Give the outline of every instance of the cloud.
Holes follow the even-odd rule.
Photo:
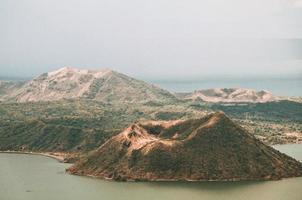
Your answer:
[[[302,14],[288,5],[289,0],[197,0],[154,0],[150,1],[132,0],[113,0],[109,1],[99,0],[63,0],[59,2],[51,0],[38,1],[34,0],[0,0],[0,75],[29,76],[35,75],[67,65],[83,68],[98,68],[109,67],[126,73],[154,75],[161,74],[170,76],[177,75],[186,75],[210,73],[235,73],[261,71],[264,64],[269,62],[273,63],[293,59],[300,59],[302,46],[301,41],[292,39],[302,38]],[[272,66],[267,70],[274,71]],[[288,41],[282,41],[285,37]],[[255,69],[254,65],[260,66]],[[293,3],[298,1],[289,1]]]
[[[293,7],[302,8],[302,0],[290,0],[290,3]]]

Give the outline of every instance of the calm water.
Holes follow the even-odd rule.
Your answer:
[[[209,183],[125,183],[105,181],[97,179],[69,175],[65,173],[65,169],[70,165],[57,162],[57,161],[51,158],[36,155],[10,154],[0,153],[0,200],[33,200],[35,199],[48,200],[117,200],[121,199],[125,200],[129,199],[134,200],[138,199],[149,200],[156,200],[160,199],[169,200],[199,199],[206,200],[250,200],[302,200],[302,178],[294,178],[278,181],[257,182]],[[276,148],[302,161],[302,145],[283,145],[281,146],[276,146]]]
[[[259,90],[266,90],[270,91],[274,94],[280,96],[302,96],[302,76],[301,78],[289,79],[266,79],[262,78],[254,79],[215,79],[195,81],[150,81],[163,88],[173,92],[191,92],[195,90],[205,89],[212,88],[249,88]]]

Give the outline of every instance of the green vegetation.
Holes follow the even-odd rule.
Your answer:
[[[203,113],[181,105],[150,106],[143,104],[131,104],[133,103],[117,104],[103,103],[98,101],[86,100],[62,100],[51,102],[19,103],[0,103],[0,150],[19,150],[42,151],[55,151],[66,152],[89,151],[98,147],[111,137],[121,132],[127,126],[135,121],[141,120],[160,119],[162,111],[166,113],[165,119],[173,119],[180,113],[185,117],[201,116]]]
[[[280,101],[263,103],[243,103],[239,104],[215,103],[197,103],[191,104],[191,107],[198,110],[217,111],[222,111],[240,123],[240,125],[247,129],[248,131],[252,133],[258,138],[268,144],[302,143],[302,103],[291,101],[285,100]]]
[[[86,152],[94,149],[98,147],[114,135],[119,133],[130,124],[137,121],[152,120],[168,120],[194,118],[202,116],[210,112],[221,110],[223,111],[258,138],[268,144],[296,143],[302,141],[302,104],[290,101],[286,101],[252,104],[228,104],[196,103],[177,101],[168,103],[159,101],[151,101],[143,103],[107,103],[91,100],[80,99],[76,100],[63,100],[50,102],[6,103],[0,103],[0,150],[20,150],[43,151],[82,152]],[[153,127],[153,132],[157,133],[160,127]],[[194,124],[187,124],[195,128]],[[172,135],[166,135],[165,137],[169,137]]]

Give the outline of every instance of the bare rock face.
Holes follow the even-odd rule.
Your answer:
[[[262,143],[230,119],[224,113],[218,112],[199,119],[193,119],[182,121],[159,121],[139,122],[132,125],[118,135],[109,140],[99,148],[80,160],[68,170],[71,174],[86,175],[109,179],[120,180],[177,181],[223,181],[228,180],[232,181],[237,180],[273,180],[290,177],[302,176],[302,164],[294,159]]]
[[[123,102],[159,100],[170,100],[175,98],[172,94],[151,84],[135,79],[109,69],[99,70],[85,70],[65,67],[56,71],[43,74],[36,78],[28,82],[19,89],[14,91],[4,99],[13,100],[19,102],[53,101],[63,99],[71,99],[80,98],[91,99],[101,101],[119,101]]]
[[[181,98],[188,99],[197,101],[214,102],[223,102],[227,103],[238,102],[245,102],[262,103],[279,100],[279,97],[274,96],[272,93],[264,90],[258,91],[250,89],[236,88],[215,88],[217,89],[213,89],[199,90],[192,93],[180,94]]]

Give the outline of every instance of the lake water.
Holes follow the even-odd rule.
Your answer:
[[[35,155],[0,153],[0,200],[32,200],[36,199],[45,200],[111,200],[127,199],[136,200],[157,200],[161,199],[168,200],[182,200],[186,199],[191,200],[199,199],[206,200],[279,200],[302,200],[302,178],[294,178],[277,181],[239,182],[226,182],[222,183],[216,182],[190,183],[175,183],[161,182],[163,183],[114,182],[66,174],[65,171],[69,164],[60,163],[51,158]],[[282,145],[275,148],[294,157],[302,161],[302,145]]]
[[[156,80],[150,81],[153,83],[163,88],[173,92],[191,92],[195,90],[205,89],[212,88],[247,88],[259,90],[267,90],[278,96],[302,96],[302,76],[301,78],[285,79],[269,78],[267,79],[263,78],[243,79],[245,78],[240,79],[236,78],[230,79],[221,79],[223,78],[211,79],[197,80],[189,81],[169,80],[163,81]]]

